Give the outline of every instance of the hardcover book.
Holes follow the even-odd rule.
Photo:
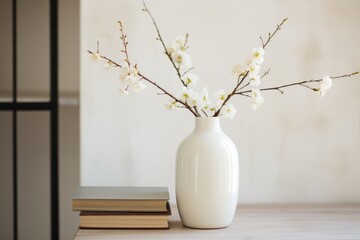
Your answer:
[[[72,207],[73,211],[112,211],[135,212],[167,212],[167,203],[169,199],[169,195],[167,187],[79,187],[72,200]]]
[[[88,211],[81,211],[80,216],[80,228],[100,228],[104,229],[121,228],[132,228],[143,229],[154,228],[158,229],[163,228],[169,228],[168,218],[171,214],[170,206],[167,204],[167,212],[126,212]]]

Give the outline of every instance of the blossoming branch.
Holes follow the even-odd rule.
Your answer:
[[[199,92],[195,91],[194,88],[200,77],[193,73],[192,58],[187,52],[189,35],[179,36],[169,45],[166,44],[162,36],[159,28],[153,16],[143,0],[143,11],[147,13],[152,21],[157,33],[157,39],[162,45],[164,52],[175,71],[180,84],[179,88],[180,94],[174,94],[165,89],[155,81],[144,75],[139,69],[137,64],[132,64],[129,57],[127,36],[124,31],[122,23],[118,22],[121,35],[120,38],[123,45],[124,62],[120,64],[105,56],[100,54],[98,42],[96,52],[92,51],[88,51],[94,61],[104,61],[105,68],[120,68],[119,77],[121,86],[120,91],[122,94],[127,95],[131,92],[141,92],[146,86],[146,82],[161,91],[159,94],[168,96],[168,101],[164,104],[168,110],[174,110],[180,108],[184,108],[188,110],[196,117],[216,117],[220,116],[230,118],[235,116],[236,110],[232,103],[230,103],[234,96],[243,96],[249,98],[253,110],[255,110],[265,101],[261,93],[265,91],[277,91],[284,94],[284,88],[296,86],[300,86],[317,92],[322,98],[332,85],[332,79],[337,79],[346,77],[350,77],[360,72],[355,72],[338,76],[326,76],[321,79],[313,79],[277,86],[265,88],[260,88],[261,80],[269,74],[270,68],[261,74],[261,66],[264,61],[265,49],[287,20],[286,17],[281,23],[277,25],[275,30],[268,34],[267,38],[260,37],[261,42],[261,46],[253,49],[249,57],[243,63],[237,64],[233,67],[232,72],[235,78],[234,87],[231,92],[226,92],[222,89],[215,91],[214,95],[216,99],[214,102],[210,101],[208,89],[204,88]]]

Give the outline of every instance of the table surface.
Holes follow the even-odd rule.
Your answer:
[[[282,204],[260,205],[238,205],[235,217],[231,226],[223,229],[207,230],[190,229],[183,226],[180,220],[176,206],[172,206],[172,215],[169,220],[170,226],[170,230],[97,230],[79,229],[75,236],[75,240],[87,239],[88,240],[97,240],[101,239],[112,240],[125,238],[126,239],[219,239],[256,240],[260,239],[269,240],[290,240],[294,239],[299,240],[360,240],[360,203],[348,204]]]

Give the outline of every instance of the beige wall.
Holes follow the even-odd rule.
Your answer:
[[[79,106],[75,104],[77,100],[79,85],[79,1],[65,0],[59,0],[59,84],[61,99],[61,103],[69,102],[69,96],[72,104],[61,105],[59,112],[59,162],[60,184],[60,230],[61,240],[73,239],[78,226],[78,213],[71,211],[71,202],[72,196],[79,184]],[[50,236],[50,224],[49,141],[49,114],[44,112],[18,112],[18,119],[18,209],[19,239],[34,240],[48,240]],[[34,100],[48,97],[49,79],[49,5],[47,0],[36,0],[28,1],[22,0],[18,2],[18,92],[21,98],[26,97]],[[12,208],[13,204],[12,193],[12,113],[0,112],[0,187],[1,196],[0,213],[0,239],[12,239]],[[11,0],[0,1],[0,52],[4,53],[0,66],[0,97],[7,97],[11,91],[12,69]]]
[[[157,95],[157,90],[150,86],[142,93],[125,97],[119,95],[118,71],[105,71],[102,65],[91,61],[86,53],[87,49],[96,50],[96,41],[100,41],[100,50],[106,55],[119,61],[124,58],[118,54],[121,48],[116,20],[122,20],[129,38],[130,56],[147,75],[176,94],[180,88],[171,65],[164,56],[150,20],[141,10],[141,1],[106,1],[82,0],[81,18],[81,185],[169,185],[172,203],[174,200],[174,164],[177,145],[193,128],[193,117],[183,110],[173,114],[166,111],[163,105],[167,98]],[[238,111],[235,120],[222,120],[223,129],[234,141],[238,148],[240,159],[240,202],[349,202],[360,201],[360,94],[360,82],[358,77],[337,80],[324,99],[304,88],[290,89],[283,95],[276,92],[264,93],[265,103],[254,113],[246,97],[233,99]],[[264,68],[271,68],[271,75],[262,82],[264,87],[332,75],[338,75],[359,70],[360,62],[357,46],[360,39],[359,1],[324,1],[287,1],[283,0],[261,1],[184,1],[148,0],[148,4],[157,20],[165,41],[170,42],[179,34],[189,33],[190,52],[195,68],[194,72],[200,76],[198,91],[205,85],[212,91],[221,88],[229,89],[235,84],[230,72],[233,64],[243,62],[253,47],[260,46],[259,34],[265,36],[285,17],[290,18],[281,32],[274,38],[266,52]]]

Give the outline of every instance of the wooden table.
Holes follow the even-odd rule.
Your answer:
[[[360,240],[360,203],[358,204],[306,204],[250,205],[239,205],[232,225],[228,228],[212,230],[200,230],[187,228],[183,226],[180,220],[176,206],[172,206],[172,210],[173,214],[170,219],[170,230],[91,230],[79,229],[75,237],[76,240],[86,239],[87,240],[95,240],[104,239],[108,240],[123,239],[219,239],[256,240],[260,239],[265,240],[290,240],[294,239],[301,240]]]

